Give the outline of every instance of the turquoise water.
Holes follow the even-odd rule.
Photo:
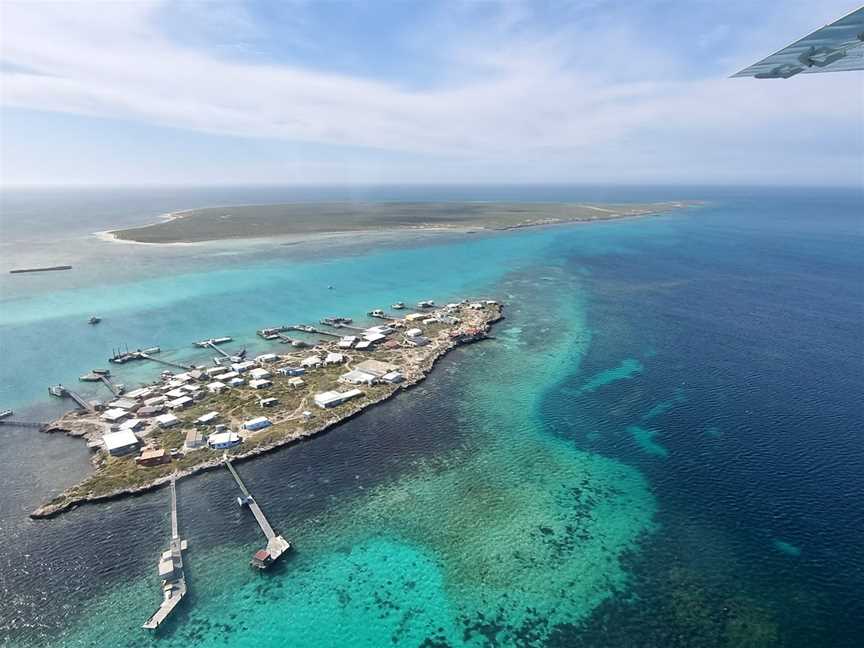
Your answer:
[[[858,196],[798,195],[795,200],[769,193],[705,196],[712,204],[690,213],[630,221],[467,236],[356,239],[289,246],[260,244],[164,249],[106,244],[73,236],[82,267],[67,285],[43,277],[2,292],[0,395],[24,415],[40,419],[61,410],[62,403],[46,403],[45,387],[103,364],[112,347],[161,345],[166,359],[207,360],[191,343],[203,337],[231,335],[251,350],[271,348],[253,335],[257,328],[338,314],[355,316],[393,302],[485,296],[506,301],[506,320],[496,326],[494,339],[453,352],[422,385],[315,439],[238,466],[273,523],[295,543],[296,552],[270,574],[250,570],[247,557],[262,541],[247,513],[232,503],[236,490],[226,472],[210,472],[179,483],[181,529],[191,542],[187,558],[191,595],[173,620],[154,637],[139,628],[160,599],[154,560],[169,538],[165,492],[78,509],[51,521],[30,522],[25,512],[87,471],[80,442],[8,428],[0,438],[0,450],[19,461],[1,476],[0,524],[10,547],[0,566],[5,595],[0,603],[0,637],[15,646],[270,645],[361,646],[854,645],[860,624],[854,594],[861,587],[860,520],[854,513],[864,461],[855,431],[860,421],[860,280]],[[159,368],[137,365],[116,370],[127,385],[154,376]],[[848,215],[817,232],[812,219],[822,212]],[[106,318],[97,328],[85,325],[92,312]]]
[[[537,406],[545,386],[552,386],[578,363],[588,340],[577,300],[544,301],[542,316],[530,293],[534,285],[524,280],[504,283],[515,304],[494,343],[466,351],[460,360],[460,426],[472,430],[466,445],[435,456],[434,465],[419,462],[397,478],[341,500],[312,520],[292,520],[291,535],[300,551],[281,576],[265,581],[255,577],[235,551],[205,556],[189,553],[197,601],[180,629],[158,643],[216,642],[227,633],[232,645],[291,642],[303,645],[346,645],[418,645],[430,638],[450,644],[483,645],[491,633],[506,644],[529,632],[544,637],[555,624],[584,618],[601,600],[626,587],[627,575],[618,562],[623,552],[634,547],[642,534],[651,532],[654,499],[639,472],[613,460],[575,450],[569,443],[546,436]],[[85,645],[108,632],[142,641],[131,601],[154,601],[153,577],[144,577],[90,603],[100,621],[67,636],[68,645]],[[565,317],[573,324],[567,332],[545,336],[540,350],[519,325],[548,328]],[[127,601],[129,627],[117,622],[117,601]],[[213,622],[222,618],[231,630]]]

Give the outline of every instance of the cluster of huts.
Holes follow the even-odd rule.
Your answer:
[[[196,369],[176,374],[164,371],[161,382],[131,391],[107,405],[100,414],[100,418],[108,427],[100,443],[94,443],[94,447],[101,445],[111,456],[119,456],[141,451],[135,460],[139,465],[148,466],[169,462],[172,457],[207,446],[217,449],[229,448],[242,442],[240,435],[220,423],[220,414],[216,411],[207,412],[194,420],[195,428],[188,431],[183,449],[167,450],[146,445],[142,440],[149,433],[158,429],[172,428],[183,423],[177,414],[211,394],[217,394],[230,387],[248,385],[253,388],[263,388],[271,385],[271,374],[266,365],[279,359],[274,353],[260,355],[253,360],[233,363],[230,367],[218,366],[205,369]],[[258,417],[242,424],[243,429],[253,431],[262,429],[272,424],[266,417]]]
[[[103,435],[102,444],[109,454],[117,456],[140,451],[136,463],[147,466],[169,462],[172,457],[207,446],[216,449],[230,448],[243,442],[241,434],[259,431],[273,424],[266,416],[256,417],[243,423],[239,432],[231,430],[220,421],[220,412],[209,411],[194,420],[194,427],[187,432],[183,449],[165,450],[144,445],[141,439],[154,430],[173,427],[184,423],[176,414],[207,397],[243,386],[257,390],[268,390],[277,376],[293,389],[304,388],[306,372],[321,368],[342,365],[347,359],[343,352],[352,349],[363,351],[379,346],[386,349],[423,346],[431,343],[421,327],[436,323],[452,326],[460,324],[458,313],[462,308],[481,309],[495,301],[448,304],[433,311],[409,313],[403,319],[364,329],[361,334],[343,336],[330,350],[318,349],[303,359],[286,364],[285,359],[273,353],[266,353],[249,360],[239,360],[230,364],[192,370],[176,374],[164,371],[161,382],[131,391],[107,405],[99,416],[110,429]],[[397,384],[406,380],[398,366],[371,357],[355,364],[337,379],[346,389],[335,388],[312,395],[315,405],[323,409],[333,408],[363,395],[360,387],[378,384]],[[265,396],[258,400],[262,408],[278,407],[279,399]],[[463,326],[450,334],[471,335],[474,330]],[[303,412],[305,418],[311,417],[311,412]]]

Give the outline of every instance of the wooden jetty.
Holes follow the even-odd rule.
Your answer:
[[[49,394],[60,398],[67,397],[71,398],[81,408],[91,413],[95,412],[95,408],[78,393],[60,384],[48,388]]]
[[[99,379],[108,389],[115,397],[119,397],[124,393],[125,389],[122,385],[116,385],[111,381],[109,377],[103,374],[96,374],[99,378]]]
[[[349,331],[360,333],[364,332],[366,329],[359,327],[347,324],[341,323],[327,323],[322,320],[322,324],[338,329],[346,329]]]
[[[281,333],[290,330],[290,328],[284,325],[278,325],[280,326],[271,327],[258,330],[256,334],[264,339],[269,340],[279,339]]]
[[[336,338],[340,338],[343,337],[339,334],[327,331],[321,330],[309,325],[294,325],[292,326],[286,327],[286,330],[293,330],[300,331],[308,333],[312,333]]]
[[[125,352],[118,348],[119,349],[112,349],[112,355],[108,361],[117,364],[123,364],[130,361],[141,359],[141,354],[146,354],[150,355],[158,353],[161,351],[160,347],[151,347],[143,350],[139,348],[139,349],[130,352],[127,345]]]
[[[102,382],[115,397],[121,396],[125,390],[124,386],[119,384],[115,385],[111,380],[109,376],[111,372],[90,372],[79,377],[79,380],[83,382]]]
[[[176,482],[173,477],[170,483],[171,524],[171,539],[168,550],[162,553],[158,565],[158,570],[162,582],[163,600],[158,609],[142,627],[146,629],[155,630],[164,622],[186,594],[187,588],[183,567],[182,552],[187,549],[187,541],[180,538],[178,524],[176,494]]]
[[[201,348],[205,348],[210,347],[214,348],[218,345],[233,341],[233,338],[229,336],[223,336],[225,337],[213,338],[199,341],[194,343],[194,345]]]
[[[180,369],[187,372],[193,368],[191,366],[169,361],[154,357],[153,354],[160,353],[161,351],[160,347],[152,347],[142,350],[128,351],[122,352],[117,349],[109,359],[110,363],[123,364],[130,361],[139,360],[148,360],[171,367]]]
[[[309,333],[308,327],[303,325],[299,325],[292,327],[284,325],[261,329],[256,332],[258,336],[266,340],[271,341],[279,340],[282,343],[291,345],[297,348],[304,348],[312,345],[304,340],[297,338],[293,338],[285,334],[286,331],[297,330]]]
[[[41,431],[48,428],[48,424],[44,423],[29,421],[19,421],[6,418],[0,420],[0,426],[5,426],[27,428],[34,428]]]
[[[209,348],[214,350],[222,356],[222,357],[230,359],[232,356],[217,346],[217,342],[213,340],[207,340],[209,341],[196,342],[195,346],[203,348]]]
[[[191,366],[164,360],[159,358],[154,357],[148,353],[144,352],[138,352],[141,359],[151,360],[151,361],[175,368],[178,368],[184,371],[188,371],[193,368]]]
[[[280,535],[276,533],[253,497],[244,484],[228,458],[227,454],[223,454],[223,461],[235,480],[243,495],[242,499],[238,497],[238,503],[242,506],[248,506],[262,531],[267,539],[266,547],[256,552],[252,557],[251,564],[260,569],[266,569],[276,562],[283,554],[291,548],[291,544]]]

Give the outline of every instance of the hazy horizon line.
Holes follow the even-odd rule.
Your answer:
[[[855,189],[864,191],[864,184],[812,184],[792,183],[788,184],[749,182],[730,183],[725,182],[554,182],[479,182],[404,182],[382,183],[285,183],[271,182],[249,183],[153,183],[147,182],[132,184],[88,183],[71,183],[67,184],[49,183],[26,183],[4,184],[0,181],[0,192],[24,190],[54,190],[143,189],[161,188],[168,189],[228,189],[232,188],[265,189],[363,189],[386,188],[547,188],[588,187],[633,188],[668,187],[699,188],[767,188],[790,189]]]

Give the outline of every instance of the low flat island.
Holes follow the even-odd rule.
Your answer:
[[[689,206],[694,203],[669,202],[613,204],[558,203],[448,202],[301,203],[198,208],[171,214],[160,222],[139,227],[114,230],[106,233],[118,240],[153,244],[188,243],[231,239],[409,229],[435,229],[447,231],[480,229],[501,230],[535,226],[629,218],[660,214]]]
[[[165,371],[159,380],[129,391],[105,406],[72,411],[50,424],[47,429],[85,438],[96,452],[94,474],[31,513],[34,518],[52,517],[80,503],[110,499],[167,484],[174,479],[221,466],[224,452],[233,460],[249,457],[316,435],[423,380],[438,359],[456,346],[485,338],[493,324],[503,318],[503,306],[494,300],[465,301],[435,307],[433,302],[421,302],[416,309],[400,318],[373,311],[381,324],[365,328],[339,326],[331,329],[330,340],[302,350],[293,344],[287,354],[265,353],[251,360],[221,359],[221,364],[178,372]],[[312,326],[283,327],[314,331]]]
[[[8,272],[11,274],[22,274],[29,273],[48,272],[69,270],[73,269],[71,265],[59,265],[55,266],[36,267],[13,269]]]

